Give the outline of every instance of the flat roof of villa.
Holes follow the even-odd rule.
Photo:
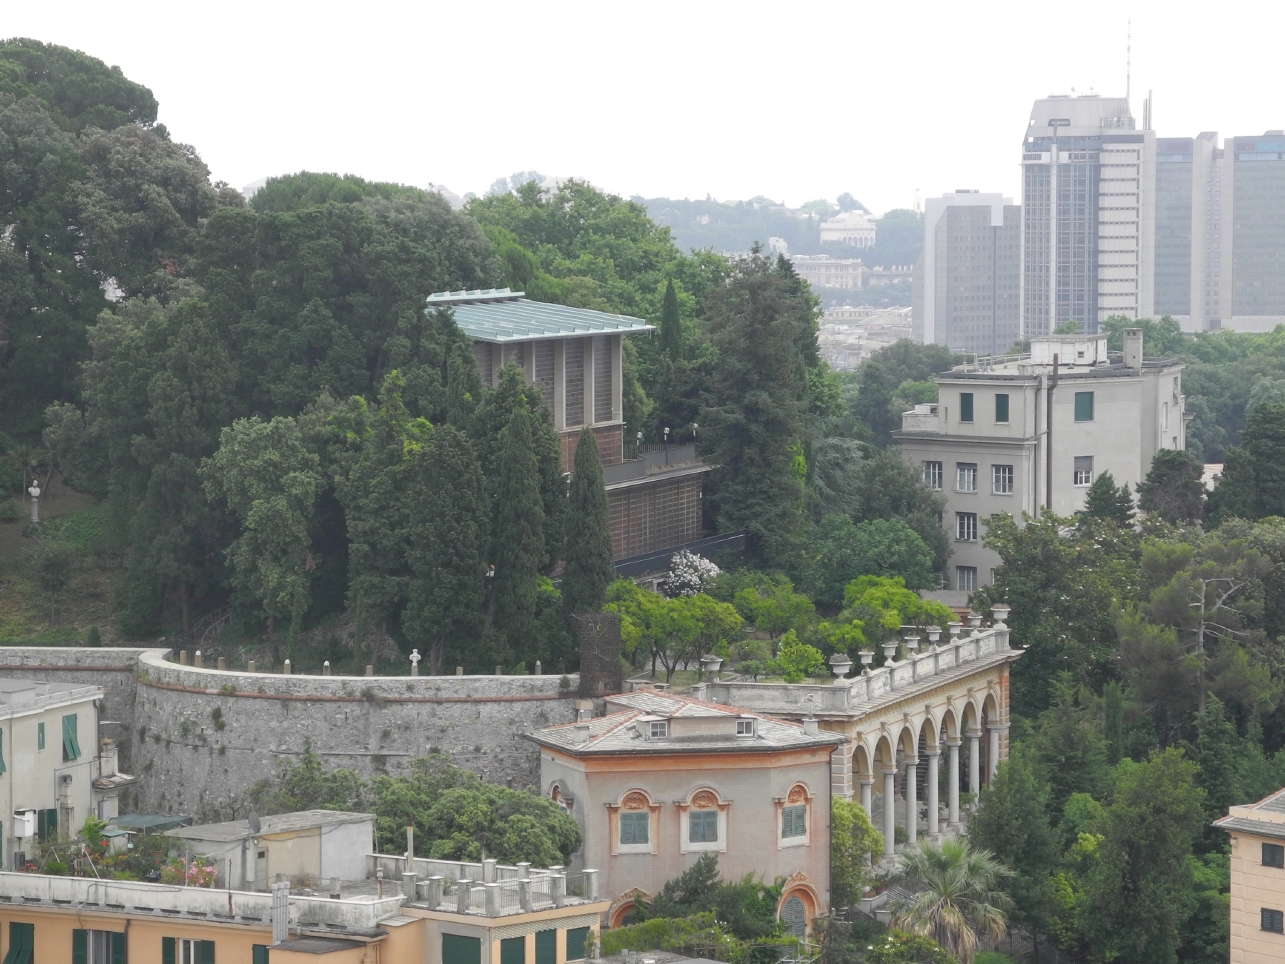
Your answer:
[[[450,308],[457,325],[469,337],[477,341],[500,343],[647,331],[655,328],[640,318],[619,314],[533,301],[525,298],[524,294],[504,288],[432,293],[426,300],[427,308]]]

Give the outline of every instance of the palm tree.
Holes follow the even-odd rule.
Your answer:
[[[997,941],[1007,930],[1007,913],[1012,905],[1011,898],[998,887],[1003,878],[1012,876],[1012,871],[997,861],[989,851],[972,849],[966,840],[955,838],[938,845],[928,844],[905,848],[900,854],[902,866],[893,879],[909,892],[910,896],[889,901],[893,927],[932,938],[964,964],[972,964],[981,934]]]

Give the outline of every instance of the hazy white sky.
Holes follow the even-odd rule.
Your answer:
[[[580,176],[621,195],[745,198],[761,194],[793,204],[848,191],[877,212],[910,205],[917,188],[925,197],[962,187],[1016,193],[1018,151],[1032,99],[1072,89],[1124,93],[1126,21],[1133,17],[1133,113],[1150,87],[1155,91],[1155,126],[1162,136],[1254,134],[1285,125],[1280,39],[1285,7],[1269,0],[1209,3],[1034,2],[731,2],[708,0],[595,3],[582,0],[334,3],[224,2],[210,6],[119,0],[8,3],[0,7],[0,35],[26,36],[85,50],[153,89],[174,138],[194,144],[216,177],[239,187],[264,176],[306,168],[482,193],[494,178],[521,169]]]

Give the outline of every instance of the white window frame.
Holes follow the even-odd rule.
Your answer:
[[[1073,459],[1073,486],[1078,487],[1087,487],[1091,485],[1094,479],[1095,474],[1094,469],[1094,460],[1092,456],[1080,456]],[[1088,471],[1084,472],[1079,466],[1080,460],[1087,460],[1088,464]]]
[[[924,484],[933,491],[940,491],[943,485],[944,469],[943,463],[938,460],[926,460],[922,462],[921,477]]]
[[[962,591],[973,592],[977,590],[977,581],[978,573],[976,567],[964,566],[956,566],[956,591]],[[965,585],[965,573],[971,574],[971,586]]]
[[[739,737],[752,737],[756,735],[755,719],[738,719],[736,722],[736,735]]]
[[[729,804],[718,794],[706,785],[693,791],[686,800],[679,803],[680,819],[680,849],[681,853],[696,852],[727,852]],[[690,838],[690,815],[694,812],[708,813],[713,812],[717,814],[718,839],[714,841],[701,841],[693,842]],[[707,792],[714,798],[714,806],[694,806],[693,801]]]
[[[956,470],[955,491],[963,493],[977,493],[977,463],[956,463]],[[965,478],[970,479],[971,487],[965,487]]]
[[[648,725],[648,739],[668,739],[668,720],[664,721],[650,721]]]
[[[956,541],[970,543],[978,541],[978,524],[977,513],[971,512],[956,512]]]
[[[1014,491],[1014,485],[1015,479],[1014,466],[1010,465],[993,464],[992,469],[992,494],[1001,495],[1012,495]]]

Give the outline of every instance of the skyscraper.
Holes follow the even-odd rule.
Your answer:
[[[1155,314],[1173,316],[1188,332],[1226,327],[1246,331],[1263,331],[1285,322],[1285,133],[1270,130],[1260,137],[1232,137],[1219,149],[1217,132],[1204,132],[1194,138],[1164,138],[1157,141],[1156,187]]]
[[[924,220],[925,242],[917,272],[915,322],[925,343],[940,343],[958,351],[988,355],[1001,353],[1020,338],[1020,256],[1021,234],[1020,208],[999,194],[962,190],[926,201]]]
[[[1115,314],[1135,318],[1151,316],[1153,306],[1155,138],[1151,130],[1137,130],[1127,99],[1085,95],[1054,95],[1034,103],[1023,145],[1022,254],[1021,306],[1022,336],[1028,338],[1048,333],[1064,322],[1077,321],[1085,332],[1096,332],[1100,322]]]

